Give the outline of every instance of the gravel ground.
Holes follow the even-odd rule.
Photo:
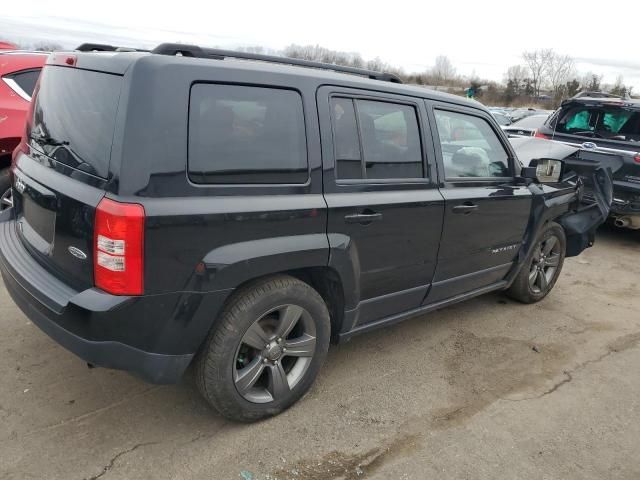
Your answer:
[[[640,478],[640,249],[640,232],[602,230],[593,248],[567,262],[554,291],[540,304],[526,306],[515,303],[498,294],[492,294],[353,339],[348,343],[333,348],[314,388],[302,401],[279,417],[253,425],[240,425],[223,420],[200,399],[189,377],[176,386],[151,386],[123,372],[87,368],[83,362],[57,345],[26,319],[0,285],[0,426],[0,479],[253,479],[318,479],[573,478],[577,479]]]

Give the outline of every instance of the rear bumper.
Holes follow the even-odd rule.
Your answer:
[[[640,205],[621,200],[614,200],[611,206],[610,215],[615,217],[622,216],[627,216],[631,215],[636,216],[640,216]]]
[[[623,216],[632,215],[636,216],[640,215],[640,183],[630,182],[623,179],[618,179],[613,181],[613,198],[610,212],[612,216]]]
[[[185,299],[175,298],[176,294],[134,298],[111,296],[94,288],[78,293],[51,274],[31,257],[22,244],[15,230],[15,223],[6,211],[0,217],[0,269],[8,292],[16,304],[30,320],[61,345],[87,362],[99,366],[129,371],[150,382],[164,384],[177,382],[191,362],[197,347],[175,337],[175,330],[170,323],[172,318],[166,310],[167,306]],[[154,318],[155,330],[139,330],[149,324],[147,316],[156,313],[159,308],[165,310],[165,321],[160,317]],[[158,351],[148,351],[140,345],[155,345]]]

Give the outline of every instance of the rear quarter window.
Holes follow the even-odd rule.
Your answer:
[[[196,84],[191,88],[189,119],[188,163],[189,177],[194,183],[207,184],[302,184],[308,180],[308,167],[305,129],[302,99],[299,93],[292,90],[234,85],[210,84]]]
[[[24,92],[28,97],[32,96],[40,73],[40,69],[33,69],[31,70],[26,70],[22,71],[6,76],[6,78],[12,79]]]

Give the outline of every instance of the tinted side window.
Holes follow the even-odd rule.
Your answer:
[[[40,69],[35,69],[37,70],[32,70],[19,72],[8,76],[10,78],[14,80],[27,95],[32,96],[37,81],[40,73]]]
[[[377,101],[357,100],[358,117],[360,125],[367,178],[375,179],[408,178],[419,178],[423,176],[421,145],[416,112],[414,107]]]
[[[416,110],[412,106],[380,101],[350,99],[346,98],[332,98],[331,104],[337,175],[338,179],[406,179],[423,177],[423,162],[420,135]]]
[[[496,134],[486,120],[475,116],[454,112],[435,110],[437,128],[439,136],[446,177],[509,177],[509,170],[508,155]]]
[[[189,174],[192,180],[197,183],[247,184],[274,183],[302,184],[308,180],[306,142],[302,100],[299,93],[289,90],[231,85],[195,84],[191,90],[189,121]]]

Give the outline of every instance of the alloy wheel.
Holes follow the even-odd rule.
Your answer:
[[[292,389],[298,384],[308,370],[316,349],[316,330],[314,321],[305,309],[297,305],[287,304],[271,310],[263,315],[251,325],[242,338],[234,359],[234,380],[237,391],[246,400],[253,403],[266,403],[280,400],[287,397]]]
[[[557,236],[551,235],[539,243],[535,248],[532,262],[529,274],[529,286],[534,293],[542,293],[546,291],[553,279],[558,267],[561,255],[561,243]]]

